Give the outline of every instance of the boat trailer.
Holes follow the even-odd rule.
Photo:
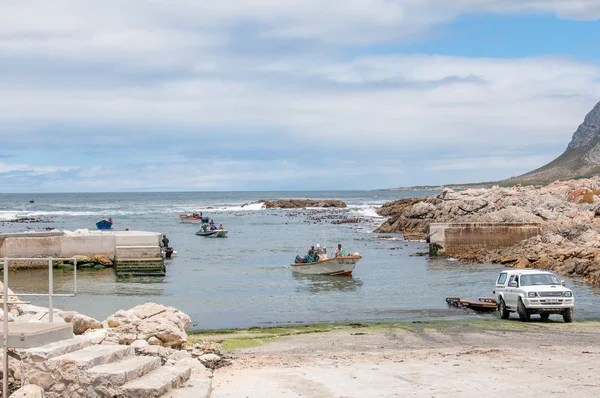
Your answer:
[[[477,312],[493,312],[497,310],[497,301],[493,298],[481,297],[476,300],[462,300],[456,297],[447,297],[446,302],[449,307],[453,307],[473,310]]]

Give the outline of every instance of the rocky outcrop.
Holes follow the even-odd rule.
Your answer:
[[[493,250],[466,251],[449,254],[465,262],[497,262],[516,267],[534,267],[554,270],[564,275],[578,275],[594,285],[600,285],[600,177],[592,178],[553,183],[545,187],[530,186],[509,188],[471,189],[459,192],[447,189],[436,195],[424,198],[404,199],[386,204],[379,209],[379,214],[389,218],[375,231],[405,234],[406,239],[425,239],[431,222],[514,222],[541,223],[542,235],[519,242],[508,248]]]
[[[255,203],[263,203],[264,207],[268,209],[274,208],[291,209],[307,208],[311,207],[322,208],[345,208],[347,207],[346,203],[340,200],[323,200],[301,199],[286,199],[284,200],[279,200],[269,201],[261,200]]]
[[[518,183],[537,184],[549,183],[551,181],[594,176],[600,174],[600,103],[598,103],[586,116],[583,122],[574,133],[572,139],[564,153],[548,164],[540,168],[521,176],[512,178],[502,183],[514,184]]]
[[[119,344],[130,344],[137,340],[145,340],[151,345],[159,345],[167,347],[181,347],[187,340],[187,335],[186,330],[191,324],[191,320],[189,316],[173,307],[168,307],[154,303],[145,303],[145,304],[137,306],[127,311],[118,311],[106,319],[103,323],[108,331],[108,339],[112,340]]]

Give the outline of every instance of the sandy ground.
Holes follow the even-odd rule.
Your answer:
[[[233,351],[233,365],[214,371],[210,398],[239,397],[433,397],[524,397],[545,396],[600,397],[600,322],[590,322],[569,324],[546,322],[521,323],[517,321],[497,321],[484,326],[462,325],[419,324],[408,327],[373,327],[351,328],[339,331],[283,337],[263,346]]]

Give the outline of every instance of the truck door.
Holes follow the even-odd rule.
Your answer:
[[[505,295],[504,296],[506,305],[511,308],[516,308],[517,303],[516,300],[516,292],[517,288],[516,287],[512,287],[511,284],[516,281],[516,279],[517,275],[512,275],[509,279],[507,284],[506,287]]]

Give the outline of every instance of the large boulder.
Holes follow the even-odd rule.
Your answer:
[[[102,329],[102,323],[88,316],[81,314],[76,314],[72,317],[73,333],[79,335],[84,333],[90,329]]]
[[[137,315],[130,311],[118,310],[117,312],[107,318],[105,322],[105,327],[113,328],[132,323],[141,320]]]
[[[119,311],[108,318],[104,321],[104,325],[108,328],[109,338],[113,338],[118,340],[120,344],[130,344],[137,340],[144,340],[153,345],[159,345],[167,347],[179,347],[187,341],[187,335],[186,330],[191,324],[191,320],[189,316],[173,307],[167,307],[163,305],[155,303],[147,303],[137,306],[127,311]]]
[[[10,395],[10,398],[45,398],[45,394],[44,389],[36,385],[32,384],[28,384],[20,388]]]

